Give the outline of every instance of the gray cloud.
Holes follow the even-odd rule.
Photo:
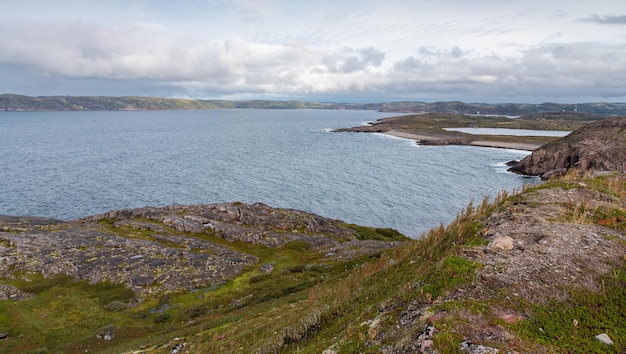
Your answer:
[[[369,66],[376,67],[381,66],[386,54],[372,47],[359,49],[345,48],[342,52],[334,53],[324,58],[324,63],[330,72],[335,73],[351,73],[366,70]]]
[[[353,26],[369,30],[367,39],[354,44],[345,24],[338,30],[330,25],[324,33],[313,31],[283,42],[271,36],[233,36],[225,38],[187,31],[177,32],[163,25],[147,22],[118,21],[114,24],[74,19],[44,20],[9,18],[0,18],[0,92],[20,92],[37,95],[58,94],[186,96],[200,98],[233,97],[336,97],[343,100],[373,97],[396,99],[461,99],[485,101],[544,101],[556,98],[597,97],[626,100],[626,46],[613,38],[607,45],[599,42],[567,43],[568,28],[562,28],[564,35],[554,35],[532,46],[511,40],[506,46],[496,42],[487,46],[477,42],[483,34],[440,43],[431,39],[448,30],[452,39],[465,28],[453,19],[432,27],[429,23],[416,23],[406,27],[375,22],[370,26]],[[626,16],[594,16],[584,21],[611,24],[623,24]],[[214,0],[220,2],[235,2],[248,11],[257,11],[243,5],[257,3],[251,0]],[[502,35],[512,33],[494,25],[487,32]],[[401,35],[382,39],[388,31]],[[312,43],[303,39],[309,36],[320,38]],[[481,26],[491,19],[472,22]],[[356,22],[365,23],[365,16]],[[508,41],[509,37],[497,37]]]
[[[610,15],[600,16],[595,14],[585,18],[579,20],[583,22],[588,22],[606,25],[626,25],[626,15]]]
[[[546,100],[550,97],[570,98],[591,95],[621,99],[626,98],[626,50],[625,46],[593,43],[566,43],[553,45],[539,46],[523,51],[519,57],[511,57],[492,55],[479,55],[468,53],[458,56],[455,51],[435,53],[427,50],[420,50],[417,56],[409,57],[397,62],[389,74],[390,81],[385,84],[384,91],[391,92],[411,91],[424,94],[454,92],[459,96],[480,98],[481,97],[508,98],[512,101],[535,96],[535,100]]]

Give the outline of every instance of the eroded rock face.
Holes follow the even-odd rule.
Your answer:
[[[536,150],[530,155],[512,166],[509,171],[527,175],[540,176],[544,179],[557,175],[563,175],[572,169],[581,173],[588,171],[626,171],[626,117],[617,117],[589,124],[573,132],[567,136],[547,144]]]

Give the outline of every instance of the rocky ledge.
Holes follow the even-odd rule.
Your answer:
[[[346,259],[365,254],[374,254],[399,245],[400,241],[358,240],[357,232],[343,222],[295,210],[272,208],[264,204],[227,203],[189,206],[150,207],[113,211],[68,222],[49,218],[0,216],[0,278],[14,278],[33,273],[49,277],[68,275],[75,279],[95,283],[106,281],[124,285],[133,290],[138,297],[171,293],[203,287],[231,279],[247,268],[257,265],[260,259],[233,246],[239,243],[253,244],[262,247],[281,248],[291,244],[325,253],[337,259]],[[23,298],[28,296],[8,287],[0,289],[0,297]]]
[[[563,175],[571,171],[582,173],[589,171],[626,171],[626,117],[616,117],[592,123],[576,130],[567,136],[544,145],[522,160],[513,164],[509,171],[521,174],[536,176],[546,179],[556,175]]]

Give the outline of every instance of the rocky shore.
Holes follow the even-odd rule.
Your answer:
[[[582,173],[589,171],[626,171],[626,117],[615,117],[588,124],[565,137],[544,145],[522,160],[512,165],[509,171],[526,175],[539,176],[544,179],[565,174],[571,171]]]

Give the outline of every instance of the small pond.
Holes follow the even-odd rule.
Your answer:
[[[477,135],[498,135],[521,136],[540,136],[563,137],[572,132],[568,131],[559,131],[539,130],[519,129],[497,128],[443,128],[447,131],[452,131],[465,133]]]

